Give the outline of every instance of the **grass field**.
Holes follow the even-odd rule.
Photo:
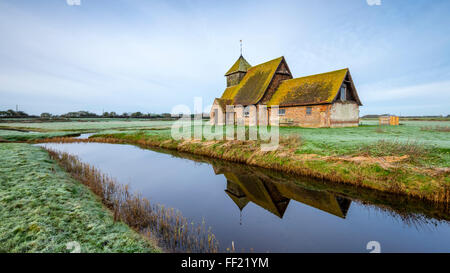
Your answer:
[[[72,132],[35,132],[31,131],[31,132],[18,131],[14,130],[4,130],[0,129],[0,142],[3,141],[25,141],[44,138],[58,137],[75,135],[80,133],[76,131]]]
[[[380,150],[387,147],[379,144],[388,143],[411,144],[425,148],[428,156],[421,161],[422,165],[445,167],[450,167],[450,135],[448,131],[450,127],[450,121],[446,120],[442,121],[402,121],[400,126],[378,126],[376,120],[363,120],[360,127],[352,128],[314,128],[284,127],[280,128],[280,134],[285,137],[293,135],[301,137],[301,143],[296,149],[296,154],[316,154],[322,156],[340,156],[357,155],[364,151],[370,150],[375,151],[374,155],[404,155],[399,151]],[[125,120],[109,119],[100,119],[96,121],[91,120],[83,121],[62,122],[0,123],[0,141],[22,141],[65,136],[90,132],[96,132],[100,134],[117,134],[128,135],[138,133],[153,136],[159,136],[163,138],[170,138],[172,121]],[[435,130],[443,127],[448,130]],[[205,126],[210,126],[205,122]]]
[[[75,120],[71,122],[34,122],[24,123],[20,122],[6,123],[0,123],[0,128],[10,128],[34,130],[47,132],[62,131],[88,131],[109,130],[116,129],[120,130],[133,129],[143,129],[165,127],[169,126],[174,122],[170,121],[166,121],[132,120],[103,119],[102,119],[97,120],[87,120],[79,121]]]
[[[363,120],[360,127],[354,128],[324,128],[314,129],[294,127],[283,127],[279,130],[282,135],[295,134],[300,134],[304,140],[317,144],[329,144],[332,146],[352,146],[384,139],[404,141],[415,141],[427,144],[431,144],[443,148],[450,147],[450,137],[448,132],[428,131],[420,130],[425,127],[450,127],[450,121],[401,121],[402,125],[393,127],[385,126],[379,127],[376,120]],[[151,130],[150,134],[169,134],[172,121],[149,121],[145,120],[137,121],[132,120],[100,119],[100,121],[91,121],[55,122],[41,123],[43,122],[29,123],[0,123],[0,138],[15,135],[34,137],[31,134],[17,131],[7,131],[1,129],[14,129],[27,130],[39,132],[51,132],[55,134],[93,132],[100,132],[105,133],[125,131],[144,130]],[[151,129],[164,129],[154,131]]]
[[[371,125],[370,122],[364,121],[362,126],[355,128],[321,128],[317,129],[297,128],[282,128],[279,132],[283,135],[300,135],[303,140],[302,145],[298,148],[296,152],[302,154],[335,155],[359,155],[361,151],[368,148],[379,155],[404,155],[399,148],[397,151],[390,149],[381,150],[378,148],[387,148],[381,144],[388,142],[391,143],[398,143],[398,148],[404,144],[410,144],[425,149],[427,155],[422,162],[424,165],[446,167],[450,167],[450,136],[449,132],[445,132],[430,130],[424,130],[425,127],[435,128],[436,126],[445,127],[450,127],[450,122],[420,121],[406,121],[400,126],[383,126]]]
[[[66,244],[74,241],[80,244],[81,252],[158,252],[157,248],[144,239],[125,224],[113,221],[113,215],[104,207],[99,199],[86,187],[73,179],[56,164],[43,149],[29,144],[19,143],[0,143],[0,156],[1,160],[0,177],[0,252],[70,252],[66,248]]]

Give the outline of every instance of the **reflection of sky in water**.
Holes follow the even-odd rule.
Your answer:
[[[304,189],[289,183],[275,183],[266,177],[257,175],[251,171],[245,171],[247,167],[227,164],[219,167],[148,150],[143,150],[133,146],[92,143],[79,143],[77,144],[44,144],[77,156],[84,162],[94,165],[106,174],[110,175],[122,183],[129,184],[134,191],[138,191],[153,202],[179,209],[185,217],[198,223],[204,219],[207,225],[211,227],[223,248],[229,247],[234,240],[237,250],[253,248],[257,252],[368,252],[365,245],[370,241],[380,241],[382,251],[405,251],[426,252],[431,251],[448,252],[450,248],[450,227],[446,222],[437,225],[425,224],[417,226],[404,224],[399,217],[395,217],[374,207],[368,207],[330,193]]]
[[[87,139],[91,136],[95,134],[96,133],[86,133],[84,134],[79,134],[81,135],[73,138],[77,139]]]

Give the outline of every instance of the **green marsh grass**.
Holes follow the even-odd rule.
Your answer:
[[[75,241],[80,243],[82,253],[115,252],[160,252],[157,246],[144,238],[123,223],[115,222],[112,214],[87,187],[72,178],[56,164],[42,148],[23,143],[0,143],[0,252],[19,253],[34,253],[38,252],[65,253],[70,252],[66,247],[67,243]]]

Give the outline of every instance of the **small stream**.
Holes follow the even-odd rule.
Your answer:
[[[149,150],[130,145],[91,143],[50,144],[39,145],[66,152],[79,157],[81,161],[91,164],[104,173],[116,178],[118,182],[130,185],[132,191],[137,191],[154,203],[158,203],[180,210],[185,217],[197,223],[204,221],[211,228],[219,241],[222,252],[234,244],[236,251],[277,252],[370,252],[366,248],[368,241],[379,241],[382,252],[450,252],[450,216],[447,210],[438,208],[412,200],[386,194],[381,194],[349,186],[337,185],[248,166],[165,150]]]

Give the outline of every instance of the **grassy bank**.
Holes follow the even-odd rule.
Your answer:
[[[114,221],[113,215],[88,188],[72,178],[50,159],[47,152],[38,147],[27,144],[11,143],[0,143],[0,156],[2,164],[0,170],[0,245],[0,252],[71,252],[65,248],[68,242],[78,242],[81,247],[81,252],[159,252],[158,248],[123,223]]]
[[[56,137],[69,136],[78,135],[78,132],[33,132],[17,130],[5,129],[0,129],[0,142],[21,142],[38,139]]]

